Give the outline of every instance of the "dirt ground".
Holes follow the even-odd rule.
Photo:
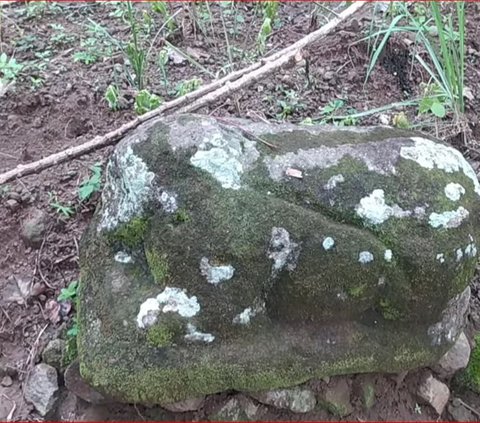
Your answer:
[[[126,59],[107,35],[98,29],[92,32],[92,21],[106,28],[114,39],[126,41],[129,37],[129,26],[116,15],[118,3],[69,3],[45,5],[35,2],[7,4],[0,7],[0,51],[15,55],[17,62],[24,65],[21,75],[0,99],[0,173],[111,131],[136,116],[133,109],[134,89],[125,80]],[[42,420],[22,396],[22,384],[49,340],[62,335],[72,323],[73,310],[60,309],[56,300],[62,288],[78,278],[78,243],[99,201],[99,192],[85,203],[78,200],[78,188],[94,163],[105,164],[111,151],[109,147],[0,187],[0,372],[12,375],[12,386],[0,386],[0,420]],[[370,10],[350,20],[329,36],[308,48],[305,65],[284,70],[199,112],[216,116],[233,116],[299,122],[306,118],[316,118],[332,100],[343,100],[344,106],[338,113],[367,110],[415,97],[419,92],[420,83],[429,80],[424,70],[411,65],[409,44],[399,36],[390,42],[370,80],[365,84],[365,74],[369,59],[367,42],[361,39],[368,33],[373,14]],[[167,67],[168,85],[159,71],[156,55],[166,44],[159,36],[152,47],[146,87],[167,101],[178,94],[177,83],[197,77],[205,84],[233,68],[238,69],[258,58],[256,38],[262,20],[253,4],[239,4],[235,11],[228,5],[211,4],[212,24],[194,25],[194,12],[184,4],[172,3],[170,12],[176,14],[179,29],[166,40],[193,58],[199,65],[172,56]],[[466,103],[466,126],[460,131],[448,118],[442,121],[418,117],[415,108],[403,109],[411,122],[419,129],[446,139],[462,151],[476,170],[480,168],[480,128],[478,112],[480,108],[480,4],[467,5],[467,52],[466,85],[474,95]],[[438,416],[431,408],[420,403],[414,393],[423,369],[401,378],[396,375],[374,375],[377,397],[373,407],[366,412],[356,396],[353,401],[355,410],[348,420],[436,420]],[[277,17],[282,26],[274,27],[265,49],[265,55],[285,47],[326,22],[343,4],[281,3]],[[173,415],[157,409],[113,405],[91,408],[82,403],[75,403],[75,410],[83,409],[87,419],[156,419],[201,420],[207,418],[207,410],[229,394],[211,397],[201,412]],[[49,214],[51,223],[38,248],[26,246],[20,235],[22,224],[35,208]],[[472,283],[472,307],[466,332],[471,338],[480,328],[480,289],[476,278]],[[87,48],[80,44],[93,35],[98,38],[99,59],[90,66],[72,59],[73,55]],[[270,408],[266,418],[274,420],[334,420],[326,411],[298,416]],[[123,110],[111,111],[104,98],[106,87],[117,82],[122,94]],[[480,409],[480,398],[468,392],[458,392],[451,386],[453,393],[474,408]],[[379,113],[353,122],[357,125],[379,124]],[[74,213],[70,218],[58,212],[53,203],[70,207]],[[62,412],[72,398],[63,390],[58,409]],[[234,56],[231,62],[223,29],[222,15]],[[163,18],[153,13],[153,37]],[[148,11],[151,5],[142,4],[135,7]],[[399,110],[384,113],[390,118]],[[447,411],[442,419],[451,418]]]

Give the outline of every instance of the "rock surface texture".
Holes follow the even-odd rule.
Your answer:
[[[457,149],[412,132],[383,128],[340,128],[263,124],[239,120],[183,115],[148,122],[120,142],[108,164],[101,205],[83,238],[81,249],[81,283],[79,295],[79,350],[81,375],[97,390],[122,401],[150,404],[168,404],[227,390],[255,392],[296,386],[312,378],[359,372],[399,372],[437,362],[461,334],[470,293],[467,285],[476,267],[480,186],[473,170]],[[277,146],[272,149],[259,139]]]

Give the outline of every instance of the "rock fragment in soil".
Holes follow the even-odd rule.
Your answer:
[[[253,402],[251,399],[243,395],[237,395],[227,400],[226,404],[223,404],[207,418],[211,421],[256,421],[260,420],[262,415],[261,412],[263,411],[261,407]]]
[[[442,377],[451,377],[458,371],[466,367],[467,367],[470,357],[471,350],[469,342],[464,332],[462,332],[453,346],[441,359],[438,364],[434,367],[434,371],[438,373]]]
[[[6,202],[6,206],[9,207],[7,208],[13,212],[19,209],[20,205],[16,200],[12,199],[8,199]]]
[[[21,237],[24,243],[27,247],[38,248],[41,246],[44,236],[48,228],[50,221],[48,214],[43,211],[36,208],[33,208],[29,213],[27,217],[24,221],[21,228]]]
[[[316,404],[316,399],[314,394],[310,389],[302,387],[296,387],[288,389],[281,389],[263,392],[251,393],[249,394],[258,401],[268,405],[270,405],[280,409],[286,409],[296,413],[306,413],[313,410]]]
[[[57,400],[58,386],[58,382],[57,371],[51,366],[44,363],[40,363],[33,368],[24,386],[24,395],[26,400],[32,404],[41,416],[46,416],[53,408]]]
[[[188,399],[174,403],[166,404],[161,404],[161,408],[162,407],[169,411],[174,412],[183,412],[194,411],[200,409],[203,405],[205,401],[205,396],[200,397]]]
[[[447,385],[434,378],[430,373],[420,385],[417,392],[418,396],[434,408],[438,415],[442,414],[448,402],[450,395],[450,391]]]
[[[447,409],[453,421],[462,422],[475,421],[479,421],[475,416],[458,398],[454,398],[450,404],[449,404]]]
[[[3,377],[0,383],[2,386],[6,387],[10,387],[13,383],[13,381],[11,377],[7,375]]]
[[[85,401],[94,404],[104,404],[108,402],[106,398],[103,395],[96,391],[84,381],[81,377],[79,369],[79,364],[77,360],[69,365],[66,370],[64,376],[65,385],[68,390],[72,392],[80,398]]]
[[[349,385],[346,378],[342,377],[337,378],[333,378],[325,389],[319,401],[327,410],[337,417],[343,417],[347,416],[353,412],[353,408],[351,402],[351,393]]]
[[[62,367],[63,358],[66,346],[66,342],[63,340],[58,338],[50,341],[45,348],[42,353],[42,361],[58,370],[60,370]]]

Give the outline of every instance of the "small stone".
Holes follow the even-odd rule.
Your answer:
[[[353,412],[353,408],[350,401],[350,386],[345,378],[334,378],[326,388],[324,394],[322,395],[321,402],[327,410],[337,417],[345,417]]]
[[[20,205],[17,201],[12,199],[8,199],[6,202],[7,207],[12,211],[16,211],[20,206]]]
[[[21,232],[21,237],[24,242],[26,246],[29,246],[33,248],[39,248],[42,242],[50,221],[48,214],[39,209],[33,208],[30,212],[28,216],[25,220],[22,225]]]
[[[473,413],[466,407],[463,404],[458,398],[454,398],[447,408],[448,412],[452,418],[453,421],[462,422],[477,421]]]
[[[417,394],[421,398],[434,408],[438,415],[442,414],[450,396],[450,392],[448,386],[441,382],[436,379],[430,374],[421,384],[418,389]]]
[[[66,346],[66,342],[61,339],[54,339],[49,342],[45,348],[42,353],[42,361],[58,370],[60,370],[62,366],[63,357]]]
[[[94,404],[102,404],[107,402],[106,398],[101,394],[88,385],[81,377],[79,369],[79,364],[77,360],[76,360],[67,367],[64,376],[65,385],[68,390],[72,392],[80,398],[85,401]]]
[[[57,398],[58,384],[57,371],[52,367],[44,363],[40,363],[34,367],[24,386],[24,393],[25,399],[33,405],[40,415],[44,416],[53,409]]]
[[[161,408],[162,407],[169,411],[174,412],[183,412],[194,411],[200,409],[203,405],[205,400],[205,396],[200,397],[188,399],[186,400],[168,404],[161,404]]]
[[[34,118],[32,122],[32,126],[35,128],[40,128],[42,125],[42,119],[39,117],[35,117],[37,118]]]
[[[295,413],[306,413],[313,410],[316,404],[315,394],[308,388],[295,387],[290,389],[282,389],[249,394],[254,398],[260,402],[282,409],[287,409]]]
[[[16,377],[17,373],[17,369],[13,367],[8,363],[0,360],[0,377],[9,376],[12,378]]]
[[[243,395],[238,395],[231,398],[224,404],[214,412],[208,416],[208,421],[257,421],[261,420],[261,416],[259,413],[261,408],[257,405],[249,398],[248,398]]]
[[[7,375],[3,377],[1,381],[1,385],[5,387],[10,387],[13,383],[13,381],[11,377]]]
[[[333,79],[335,75],[336,74],[332,71],[327,71],[323,74],[323,78],[325,81],[329,81]]]
[[[363,384],[361,388],[362,390],[362,401],[364,406],[367,410],[372,408],[375,403],[375,388],[373,384],[373,383],[368,382],[364,384]]]
[[[21,199],[21,195],[18,193],[14,191],[12,191],[7,194],[7,198],[10,199],[14,200],[20,203],[22,201]]]
[[[43,283],[37,282],[33,284],[31,291],[31,295],[34,296],[39,296],[39,300],[40,298],[41,294],[45,292],[46,291],[46,287]]]
[[[380,114],[379,117],[379,123],[382,125],[388,126],[390,123],[390,117],[388,115],[384,114]]]
[[[468,364],[470,358],[471,348],[466,335],[462,332],[454,345],[440,360],[433,370],[443,377],[451,377],[458,371],[466,367]]]

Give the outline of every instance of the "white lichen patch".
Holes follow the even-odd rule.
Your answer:
[[[475,172],[459,151],[451,147],[424,138],[416,137],[412,137],[413,146],[403,146],[400,150],[400,156],[406,159],[412,160],[416,162],[421,166],[428,169],[432,169],[437,168],[449,173],[461,171],[473,182],[476,193],[480,195],[480,184],[476,176]]]
[[[162,191],[161,195],[160,193],[159,201],[162,206],[163,210],[167,213],[174,213],[178,208],[176,194],[170,193],[166,191]]]
[[[229,265],[224,265],[214,266],[210,264],[208,258],[203,257],[200,262],[200,270],[202,275],[206,278],[209,283],[216,285],[222,282],[229,280],[233,277],[235,270],[233,266]]]
[[[177,313],[183,317],[190,318],[196,315],[200,310],[200,306],[198,303],[196,296],[189,297],[184,290],[174,287],[166,287],[162,293],[155,298],[149,298],[140,306],[140,310],[137,316],[137,324],[139,328],[145,328],[153,325],[156,321],[160,312],[166,313],[170,312]]]
[[[368,251],[363,251],[359,253],[359,257],[358,261],[363,264],[366,264],[373,261],[374,259],[374,257],[372,253]]]
[[[116,261],[123,264],[133,263],[133,260],[131,256],[125,252],[124,251],[120,251],[116,253],[114,257],[115,261]]]
[[[184,290],[177,288],[166,287],[162,293],[157,296],[157,300],[160,305],[163,306],[161,309],[163,313],[170,312],[178,313],[181,317],[194,317],[200,310],[200,306],[198,303],[196,296],[188,297]]]
[[[458,201],[461,197],[461,196],[465,194],[465,188],[461,185],[457,183],[450,183],[445,186],[444,190],[445,194],[450,200],[454,201]]]
[[[426,212],[425,208],[421,206],[418,206],[414,208],[414,217],[418,219],[421,219],[425,217],[426,213]]]
[[[456,250],[456,261],[458,262],[462,260],[463,256],[463,252],[461,248],[460,248]]]
[[[393,255],[392,250],[390,249],[386,249],[384,253],[384,257],[385,261],[390,262],[392,261]]]
[[[396,204],[392,206],[386,204],[384,196],[384,191],[381,189],[375,189],[369,196],[362,198],[356,208],[356,213],[366,221],[371,224],[377,225],[383,223],[391,217],[403,218],[411,215],[411,211],[404,211]]]
[[[434,228],[446,228],[444,229],[456,228],[460,226],[464,220],[468,218],[469,212],[464,207],[460,206],[457,210],[442,212],[444,213],[431,213],[429,217],[429,224]]]
[[[335,243],[334,239],[331,237],[326,237],[323,241],[322,245],[325,250],[329,250],[334,247]]]
[[[250,306],[243,311],[234,317],[233,322],[235,324],[241,324],[245,325],[250,323],[251,318],[255,316],[256,313],[255,313]]]
[[[184,338],[188,341],[193,342],[197,342],[210,343],[214,341],[215,337],[211,334],[198,331],[196,327],[193,324],[189,323],[187,325],[187,333]]]
[[[441,263],[443,264],[445,261],[444,254],[442,253],[440,253],[436,255],[436,260],[437,260]]]
[[[290,239],[290,235],[285,228],[277,227],[273,227],[272,230],[270,243],[268,253],[268,258],[273,260],[272,275],[275,276],[285,268],[290,272],[295,270],[300,250],[300,246]]]
[[[465,249],[465,256],[469,257],[471,258],[476,256],[477,254],[477,249],[475,244],[473,243],[469,243]]]
[[[217,132],[200,144],[195,154],[191,157],[190,162],[192,165],[206,171],[214,177],[220,183],[223,188],[234,189],[236,190],[241,188],[241,175],[259,158],[259,153],[256,147],[256,143],[243,138],[231,133],[227,135]]]
[[[264,162],[272,179],[278,181],[285,179],[285,173],[287,168],[301,168],[305,171],[312,169],[326,169],[338,165],[343,158],[348,157],[359,160],[365,164],[369,170],[381,174],[390,174],[395,173],[395,166],[396,158],[398,153],[392,148],[392,144],[388,140],[383,144],[378,142],[374,143],[365,143],[353,145],[344,144],[333,147],[321,146],[315,148],[305,149],[299,149],[295,152],[290,152],[273,156],[275,157],[268,156],[264,158]],[[389,147],[387,150],[387,142]]]
[[[264,304],[254,307],[249,307],[245,309],[240,313],[234,317],[232,322],[233,324],[248,325],[253,317],[254,317],[258,314],[264,311],[265,305],[266,304]]]
[[[335,188],[336,188],[337,184],[344,182],[345,180],[344,176],[342,174],[338,174],[331,177],[324,186],[325,189],[327,190],[331,190]]]
[[[145,302],[141,304],[139,312],[137,316],[137,323],[138,327],[143,329],[152,326],[156,322],[158,315],[160,311],[160,306],[156,298],[148,298]]]
[[[126,148],[116,151],[112,157],[107,167],[106,174],[106,184],[102,194],[102,200],[103,208],[101,218],[97,230],[112,230],[120,223],[125,223],[142,213],[146,202],[150,199],[153,192],[153,185],[154,175],[148,168],[141,158],[135,155],[131,146],[129,144]]]

